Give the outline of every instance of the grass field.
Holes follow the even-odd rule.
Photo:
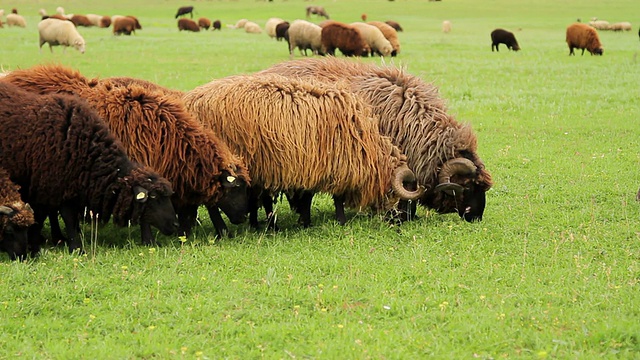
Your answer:
[[[375,216],[350,212],[346,227],[334,223],[331,198],[319,195],[313,202],[311,229],[300,229],[286,203],[277,205],[281,232],[251,232],[246,225],[231,227],[236,237],[215,241],[213,228],[204,211],[195,235],[185,240],[159,236],[162,248],[140,247],[138,228],[117,229],[110,225],[97,230],[97,241],[86,243],[87,255],[75,257],[58,248],[46,248],[39,258],[19,264],[0,254],[0,358],[210,358],[354,359],[479,358],[640,358],[640,211],[635,196],[640,184],[640,74],[637,0],[603,1],[504,0],[384,1],[316,1],[337,21],[356,22],[364,11],[370,20],[396,20],[403,26],[401,55],[389,61],[438,86],[451,111],[461,121],[471,123],[478,136],[480,154],[495,181],[482,222],[468,224],[453,214],[441,215],[420,208],[420,220],[394,227]],[[174,1],[78,1],[23,0],[0,3],[7,13],[15,6],[27,18],[28,28],[0,28],[0,65],[6,70],[46,63],[66,64],[91,77],[130,76],[149,80],[185,91],[216,78],[257,71],[289,58],[285,43],[225,27],[244,17],[263,25],[269,17],[304,18],[307,2],[300,0]],[[109,29],[79,29],[87,42],[87,53],[59,49],[38,51],[37,10],[42,7],[52,14],[60,4],[70,13],[137,15],[143,27],[134,37],[113,37]],[[584,22],[595,16],[612,22],[629,21],[635,26],[631,33],[600,32],[605,56],[569,56],[563,31],[579,17]],[[196,15],[223,21],[222,32],[179,33],[173,17],[178,6],[194,4]],[[498,26],[514,31],[523,51],[492,53],[489,33]],[[444,35],[439,28],[445,18],[453,23],[453,32]],[[96,235],[86,223],[85,238]],[[361,59],[378,64],[381,59]]]

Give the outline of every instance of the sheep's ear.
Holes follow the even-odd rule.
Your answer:
[[[137,203],[138,202],[143,203],[147,201],[148,197],[148,190],[140,186],[136,186],[133,188],[135,195]]]

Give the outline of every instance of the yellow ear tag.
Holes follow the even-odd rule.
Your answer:
[[[137,200],[141,200],[145,198],[146,196],[147,195],[143,192],[139,192],[136,196],[136,197]]]
[[[226,179],[229,183],[233,183],[236,179],[236,178],[232,176],[228,176]]]

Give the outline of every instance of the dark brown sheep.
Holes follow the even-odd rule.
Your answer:
[[[345,56],[363,56],[369,53],[370,49],[358,30],[351,25],[335,21],[331,21],[323,25],[321,33],[322,51],[325,54],[335,56],[335,48],[339,49]]]
[[[389,139],[379,134],[369,108],[346,87],[322,82],[287,78],[274,74],[234,76],[210,82],[186,93],[184,98],[187,108],[201,122],[215,131],[247,161],[254,186],[272,193],[293,190],[330,193],[340,200],[339,204],[357,208],[371,207],[383,211],[395,205],[399,197],[404,199],[420,196],[419,192],[405,190],[401,182],[416,180],[406,166],[405,159]],[[310,202],[305,213],[301,213],[301,221],[307,227],[310,223]],[[250,219],[252,226],[257,226],[257,213],[252,213]],[[344,223],[344,212],[336,211],[340,221]]]
[[[95,25],[90,21],[88,17],[84,15],[73,15],[69,21],[73,22],[76,27],[80,26],[87,27],[91,27]]]
[[[499,52],[499,44],[505,44],[509,50],[517,51],[521,50],[520,49],[519,45],[513,33],[503,29],[498,28],[492,31],[490,35],[492,42],[492,52],[495,51]]]
[[[79,221],[85,210],[105,223],[112,217],[115,224],[122,226],[140,223],[151,224],[167,235],[175,232],[177,228],[176,214],[170,200],[173,191],[169,182],[150,169],[133,162],[128,158],[122,145],[111,133],[105,123],[87,103],[78,97],[61,94],[41,95],[26,91],[8,82],[0,81],[0,112],[2,116],[3,129],[0,133],[0,164],[21,188],[22,198],[30,204],[34,211],[35,223],[29,230],[29,244],[31,253],[38,253],[43,222],[49,214],[59,210],[66,225],[69,250],[73,251],[81,248]]]
[[[227,228],[219,214],[218,207],[223,210],[234,224],[245,222],[248,204],[246,189],[250,179],[245,164],[230,151],[226,143],[219,139],[211,130],[207,130],[188,113],[181,98],[181,93],[144,80],[121,77],[110,79],[88,79],[78,72],[60,65],[41,65],[28,69],[12,71],[0,80],[13,83],[30,91],[41,93],[49,92],[75,94],[85,99],[106,122],[113,134],[121,140],[127,152],[132,159],[150,167],[172,182],[175,192],[172,200],[180,220],[180,232],[188,234],[196,220],[198,205],[205,204],[219,236],[225,235]]]
[[[277,41],[281,41],[283,39],[288,40],[287,30],[289,29],[290,25],[290,23],[285,21],[276,25],[275,32],[275,37]]]
[[[395,21],[391,20],[387,20],[385,23],[389,25],[395,29],[396,31],[400,32],[404,31],[403,30],[399,23]]]
[[[580,23],[575,23],[567,27],[566,34],[566,41],[570,50],[569,55],[574,55],[574,48],[582,49],[582,55],[584,55],[584,49],[588,50],[591,55],[603,55],[603,48],[598,35],[597,30],[586,24]]]
[[[306,17],[309,18],[311,14],[313,14],[319,16],[324,17],[328,20],[330,18],[328,14],[322,6],[307,6],[306,9]]]
[[[198,26],[207,30],[211,27],[211,22],[209,19],[202,17],[198,19]]]
[[[288,76],[318,79],[332,83],[347,79],[352,89],[369,103],[379,117],[379,129],[381,133],[390,137],[399,148],[403,149],[409,166],[415,173],[419,184],[428,189],[419,200],[420,204],[443,213],[456,212],[467,221],[482,220],[485,206],[485,193],[493,185],[491,177],[477,153],[477,138],[469,125],[459,123],[447,110],[444,100],[438,96],[438,88],[403,70],[392,66],[379,66],[329,57],[322,59],[309,59],[284,62],[264,71]],[[408,216],[415,210],[410,209]]]
[[[102,16],[100,20],[100,24],[99,27],[103,28],[107,28],[112,25],[111,24],[112,22],[110,17],[108,16]]]
[[[179,7],[175,16],[175,20],[176,19],[181,16],[188,14],[189,14],[192,19],[193,17],[193,11],[194,7],[192,6],[182,6],[184,7]]]
[[[200,28],[196,22],[190,19],[184,18],[180,18],[178,21],[178,27],[179,31],[186,30],[184,31],[199,32]]]
[[[113,35],[131,35],[133,32],[135,35],[135,31],[137,28],[137,21],[131,17],[125,16],[118,16],[113,21]]]
[[[215,20],[212,24],[212,30],[221,30],[221,21],[219,20]]]
[[[28,251],[28,228],[34,224],[34,218],[33,211],[30,206],[22,201],[19,191],[20,187],[12,182],[7,171],[0,167],[0,251],[7,252],[12,260],[20,259],[22,260],[26,258]]]

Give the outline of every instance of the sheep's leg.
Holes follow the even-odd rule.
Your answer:
[[[298,221],[305,229],[311,225],[311,206],[314,193],[310,191],[302,191],[299,196],[297,201],[297,205],[296,210],[300,216]]]
[[[63,244],[68,242],[67,238],[63,234],[60,225],[57,211],[51,211],[48,216],[51,235],[51,238],[54,244],[54,245],[58,245]]]
[[[252,187],[249,191],[248,208],[249,206],[249,222],[251,227],[255,229],[259,228],[258,217],[259,199],[259,195],[258,190]]]
[[[334,195],[333,198],[335,210],[336,220],[338,221],[340,225],[345,225],[346,223],[346,218],[344,208],[344,196],[342,195]]]
[[[197,216],[197,212],[198,206],[188,206],[180,209],[176,209],[178,214],[178,220],[179,224],[178,231],[178,235],[183,236],[190,236],[191,230],[196,222]]]
[[[279,230],[275,222],[276,221],[275,216],[273,209],[273,199],[271,195],[267,191],[263,191],[260,197],[267,219],[267,229]]]
[[[34,217],[35,223],[29,227],[28,232],[28,242],[29,250],[31,257],[35,257],[40,252],[41,245],[45,242],[41,233],[43,226],[43,224],[47,216],[47,212],[38,211],[38,209],[34,209]]]
[[[82,244],[80,238],[80,233],[81,233],[78,215],[78,211],[76,211],[75,207],[68,205],[63,205],[60,209],[60,214],[64,222],[68,237],[67,245],[70,253],[72,253],[77,250],[82,254]]]
[[[216,231],[216,237],[221,238],[225,237],[228,233],[228,229],[220,213],[219,209],[215,206],[211,206],[207,205],[206,207],[212,222]]]

